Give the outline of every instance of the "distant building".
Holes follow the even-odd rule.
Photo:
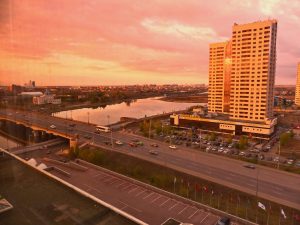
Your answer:
[[[46,94],[36,97],[33,98],[33,104],[39,105],[48,104],[61,104],[61,99],[56,99],[54,95],[49,94]]]
[[[23,91],[25,92],[21,92],[20,95],[23,96],[28,96],[37,97],[43,95],[43,93],[41,92],[32,92],[26,91],[28,92]]]
[[[24,86],[24,87],[29,88],[35,88],[35,81],[31,81],[30,79],[29,83],[25,83]]]
[[[300,106],[300,62],[298,63],[297,72],[297,81],[296,85],[295,98],[295,104],[299,106]]]
[[[21,86],[19,85],[12,84],[9,89],[9,91],[13,93],[15,95],[19,94],[25,89]]]

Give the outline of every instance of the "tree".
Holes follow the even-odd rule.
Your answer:
[[[246,148],[248,144],[248,140],[247,136],[241,136],[238,144],[238,148],[241,149],[245,149]]]
[[[211,133],[210,136],[209,140],[211,141],[215,141],[216,139],[216,134],[215,133]]]
[[[293,135],[293,133],[289,132],[287,132],[280,135],[280,145],[282,146],[286,146],[289,142]]]

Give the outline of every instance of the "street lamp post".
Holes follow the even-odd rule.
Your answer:
[[[280,159],[281,148],[280,139],[279,142],[279,150],[278,148],[279,152],[279,155],[277,165],[277,169],[279,169]]]
[[[258,221],[258,180],[259,182],[258,178],[259,172],[259,168],[257,168],[256,179],[256,201],[257,199],[256,208],[256,224]]]

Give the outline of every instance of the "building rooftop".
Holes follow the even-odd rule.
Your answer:
[[[103,224],[122,225],[137,224],[128,219],[84,196],[76,192],[72,189],[58,182],[35,170],[29,166],[8,155],[4,154],[0,159],[1,170],[0,171],[0,192],[3,198],[6,198],[14,207],[12,210],[2,213],[0,217],[0,224],[11,225],[21,224],[24,225],[41,224],[66,225],[64,224],[72,225],[85,224],[94,225]]]

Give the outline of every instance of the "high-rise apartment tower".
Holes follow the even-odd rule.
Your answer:
[[[208,112],[217,112],[222,113],[229,112],[230,94],[230,82],[231,48],[231,41],[226,41],[228,42],[223,42],[210,44],[209,55],[209,78],[208,101]]]
[[[276,44],[277,24],[277,20],[266,20],[268,21],[263,21],[240,25],[236,24],[233,25],[232,38],[232,54],[231,77],[230,112],[230,119],[247,120],[261,122],[271,120],[273,117],[274,91],[273,93],[275,77],[276,55]]]

